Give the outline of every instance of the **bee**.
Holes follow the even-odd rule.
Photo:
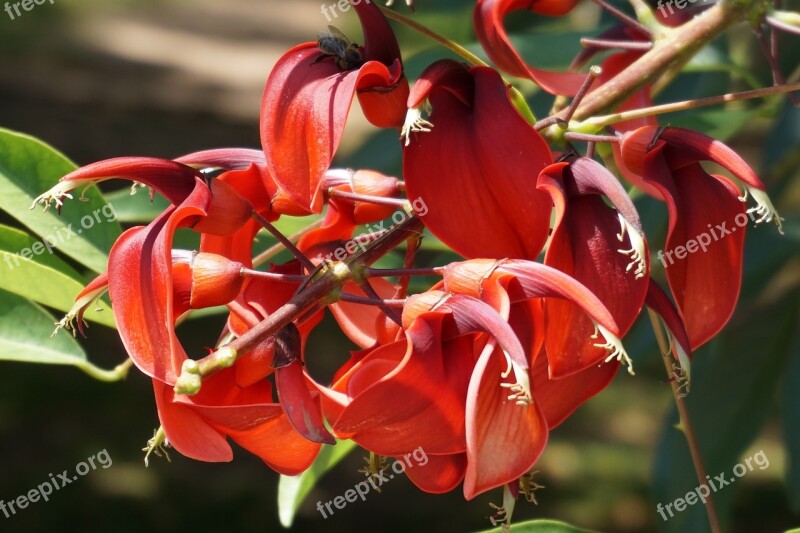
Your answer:
[[[333,26],[328,26],[328,31],[319,31],[317,45],[322,54],[315,62],[315,63],[329,57],[335,58],[336,64],[344,70],[352,70],[360,67],[363,63],[363,57],[358,45],[353,43],[339,30]]]

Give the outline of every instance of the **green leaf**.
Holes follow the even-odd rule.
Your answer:
[[[511,530],[516,533],[594,533],[590,530],[582,529],[560,521],[545,519],[539,519],[520,523],[512,523]],[[485,533],[501,533],[502,529],[499,527],[490,530],[486,530]]]
[[[0,290],[0,360],[34,363],[84,366],[87,362],[83,349],[71,335],[60,335],[50,338],[53,327],[53,317],[39,306],[20,297]]]
[[[6,226],[0,225],[0,269],[3,273],[0,277],[0,289],[66,313],[72,306],[76,297],[84,287],[83,281],[78,273],[62,260],[48,252],[43,243],[19,230]],[[113,314],[109,306],[99,299],[85,314],[86,319],[111,327],[115,327]],[[40,252],[27,259],[19,255],[24,249],[32,253]],[[54,327],[51,320],[51,332]]]
[[[44,213],[43,208],[29,209],[34,199],[52,187],[61,177],[75,169],[75,165],[63,155],[42,142],[29,136],[0,128],[0,209],[8,213],[35,234],[54,243],[59,251],[96,272],[106,270],[108,252],[121,231],[112,210],[95,187],[86,190],[82,196],[86,201],[73,200],[65,202],[61,215],[52,209]]]
[[[338,441],[335,446],[323,445],[319,455],[309,469],[297,476],[281,476],[278,488],[278,507],[280,523],[286,528],[290,527],[301,504],[322,476],[337,464],[356,447],[355,443],[349,440]]]

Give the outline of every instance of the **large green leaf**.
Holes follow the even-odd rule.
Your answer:
[[[278,488],[278,506],[280,523],[286,528],[290,527],[302,502],[323,475],[331,469],[356,447],[355,443],[349,440],[339,441],[335,446],[323,445],[319,455],[309,469],[297,476],[281,476]]]
[[[23,298],[0,290],[0,360],[47,364],[75,365],[82,368],[87,362],[83,349],[71,335],[61,335],[50,337],[53,327],[53,317],[39,306]]]
[[[49,189],[64,175],[75,169],[75,165],[63,155],[42,142],[29,136],[0,128],[0,210],[5,211],[40,237],[55,243],[59,251],[96,272],[100,272],[106,269],[108,251],[122,230],[113,215],[113,211],[94,187],[85,191],[82,196],[87,201],[79,201],[77,197],[65,203],[60,216],[53,208],[45,212],[41,207],[29,209],[35,198]]]
[[[592,531],[576,527],[560,521],[544,519],[540,519],[514,524],[513,522],[510,530],[516,533],[593,533]],[[500,527],[483,532],[486,533],[501,533],[502,529]]]
[[[72,306],[75,298],[85,285],[79,274],[66,263],[54,255],[49,253],[43,243],[34,239],[22,231],[0,224],[0,289],[7,291],[66,313]],[[99,300],[86,312],[85,319],[111,327],[115,327],[112,311],[105,302]],[[29,259],[18,255],[24,250],[30,251],[29,255],[39,251]]]

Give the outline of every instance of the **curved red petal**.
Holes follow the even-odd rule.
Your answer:
[[[281,57],[271,72],[264,90],[261,113],[261,140],[270,173],[289,198],[312,213],[321,212],[323,198],[319,186],[324,173],[328,170],[342,135],[356,89],[368,89],[360,78],[369,77],[370,87],[394,87],[398,84],[400,72],[394,72],[384,64],[376,61],[369,61],[356,70],[344,71],[333,61],[319,59],[323,56],[315,43],[305,43],[292,49]]]
[[[516,50],[508,37],[504,24],[504,18],[510,12],[522,9],[528,9],[540,14],[549,15],[562,15],[571,10],[578,0],[478,0],[473,15],[473,20],[477,36],[483,48],[493,63],[503,70],[515,76],[529,78],[550,94],[575,95],[587,76],[582,74],[554,72],[535,68],[528,65]]]

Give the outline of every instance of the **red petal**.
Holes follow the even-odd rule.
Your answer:
[[[370,87],[393,87],[398,84],[401,73],[397,68],[390,70],[384,63],[369,61],[356,71],[343,71],[332,60],[318,61],[322,54],[315,43],[305,43],[294,48],[281,57],[269,76],[265,87],[261,112],[261,138],[269,171],[286,194],[299,205],[315,213],[321,212],[323,198],[319,186],[322,176],[329,167],[339,143],[356,89],[366,89]],[[369,86],[362,82],[361,78],[369,78]]]
[[[161,425],[165,432],[169,443],[180,453],[195,460],[214,462],[226,462],[232,460],[232,451],[224,435],[215,429],[191,408],[185,405],[173,402],[174,393],[171,387],[158,380],[153,380],[157,408]]]
[[[472,339],[464,337],[442,344],[441,333],[441,315],[433,313],[417,319],[407,331],[408,339],[378,348],[363,359],[336,385],[335,389],[346,393],[352,400],[333,423],[332,428],[340,437],[352,439],[364,447],[382,455],[400,455],[421,446],[427,453],[453,453],[464,451],[464,407],[467,385],[472,363]]]
[[[93,163],[80,168],[68,174],[62,178],[53,190],[65,192],[94,183],[110,179],[125,179],[142,183],[154,189],[174,204],[179,204],[185,200],[194,189],[196,178],[202,178],[201,174],[191,167],[165,159],[146,157],[120,157]]]
[[[506,88],[498,73],[488,68],[476,67],[469,70],[474,86],[431,86],[429,96],[433,109],[430,119],[434,126],[430,132],[412,134],[410,146],[404,148],[404,169],[408,198],[423,200],[429,211],[421,219],[433,233],[457,252],[467,257],[503,257],[536,258],[547,238],[551,206],[550,198],[531,186],[531,178],[552,161],[548,145],[519,114],[509,101]],[[467,107],[455,91],[462,96],[474,90],[474,97]],[[454,74],[449,79],[465,79]],[[523,225],[519,223],[520,218],[527,222]]]
[[[684,323],[678,311],[658,284],[651,279],[648,287],[648,291],[646,301],[647,306],[657,313],[662,319],[666,325],[670,333],[680,345],[680,347],[673,345],[673,354],[676,360],[680,360],[680,354],[679,350],[681,348],[689,361],[692,357],[692,349]]]
[[[109,277],[109,291],[120,336],[130,357],[145,374],[173,385],[183,362],[187,357],[174,332],[173,313],[172,264],[171,251],[173,234],[178,227],[205,214],[203,206],[210,200],[208,188],[198,179],[198,187],[178,208],[171,207],[147,226],[128,230],[117,240],[110,253],[108,273]]]
[[[664,266],[671,290],[686,325],[693,350],[708,341],[726,324],[733,312],[738,298],[741,282],[744,240],[748,218],[743,204],[738,198],[738,191],[723,178],[709,175],[697,164],[670,173],[658,147],[647,155],[645,166],[653,184],[661,189],[666,199],[669,215],[669,230],[664,252],[659,251],[658,256]],[[700,240],[707,240],[705,251],[699,246]],[[745,226],[738,226],[737,221],[744,219]],[[717,225],[725,225],[726,235]],[[683,248],[680,259],[677,247]],[[688,252],[689,247],[694,247],[693,252]]]
[[[505,30],[504,19],[508,13],[521,9],[529,9],[537,13],[548,15],[562,15],[571,10],[578,0],[479,0],[472,15],[477,36],[487,54],[495,65],[514,76],[529,78],[551,94],[575,95],[585,79],[586,75],[574,73],[563,73],[537,69],[528,65],[515,49]]]
[[[539,187],[549,191],[557,208],[556,224],[544,263],[569,275],[584,285],[606,304],[620,330],[619,335],[624,335],[633,324],[644,302],[647,286],[647,251],[638,214],[629,198],[615,177],[597,162],[584,158],[578,158],[567,167],[553,165],[539,175]],[[554,378],[566,376],[602,362],[608,355],[605,349],[596,347],[597,340],[591,338],[595,325],[582,309],[570,301],[552,299],[545,302],[546,331],[546,348],[550,365],[550,375]],[[641,261],[632,261],[631,256],[622,254],[619,250],[636,249]],[[627,234],[621,239],[619,215],[624,217]],[[602,192],[619,210],[609,208],[601,197]]]
[[[286,366],[275,368],[276,387],[279,399],[284,408],[288,418],[295,430],[307,439],[313,442],[335,444],[335,440],[325,427],[318,399],[312,397],[305,380],[302,367],[302,363],[298,360]]]
[[[342,331],[356,344],[362,348],[369,348],[375,345],[378,333],[376,326],[377,321],[386,316],[379,307],[339,301],[341,302],[328,306]],[[370,278],[370,284],[380,298],[387,299],[395,298],[396,290],[394,285],[382,278]],[[366,293],[359,287],[351,282],[343,287],[344,292],[351,295],[366,297]]]
[[[599,365],[590,366],[576,373],[562,378],[554,379],[549,376],[549,370],[548,357],[544,351],[535,357],[531,373],[531,377],[534,399],[539,406],[546,420],[548,428],[552,430],[560,424],[573,412],[586,401],[604,389],[613,379],[619,369],[620,363],[613,361]]]
[[[465,453],[442,455],[435,455],[426,452],[428,462],[424,465],[420,464],[406,470],[406,474],[411,482],[424,492],[439,494],[447,493],[456,487],[463,479],[465,474],[467,458]]]
[[[546,445],[548,434],[547,426],[537,403],[522,407],[507,399],[508,390],[500,386],[501,374],[505,371],[502,354],[484,352],[475,367],[468,392],[466,425],[468,462],[464,484],[464,495],[468,500],[484,492],[515,480],[531,469]]]

